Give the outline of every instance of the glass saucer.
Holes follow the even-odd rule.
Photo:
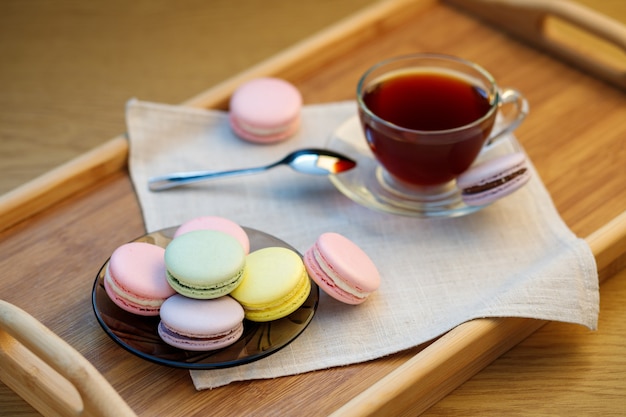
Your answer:
[[[331,181],[339,191],[357,203],[364,206],[378,211],[400,215],[425,218],[438,217],[456,217],[466,215],[482,209],[487,206],[469,206],[462,201],[460,191],[453,182],[439,189],[436,197],[430,199],[414,193],[412,189],[394,182],[376,160],[368,147],[357,115],[346,121],[336,129],[327,144],[329,149],[342,153],[356,160],[357,165],[354,169],[338,174],[329,176]],[[515,148],[519,148],[514,136],[498,141],[483,151],[475,163],[509,152],[506,148],[512,149],[507,143]]]
[[[99,323],[107,335],[128,351],[144,359],[163,365],[180,368],[197,369],[210,369],[225,368],[240,365],[258,360],[274,353],[285,347],[299,336],[312,320],[318,306],[319,290],[316,284],[311,280],[311,291],[308,298],[300,308],[288,316],[275,321],[260,323],[244,320],[244,332],[240,339],[232,345],[218,350],[199,352],[182,350],[171,346],[163,342],[158,335],[157,327],[160,320],[158,316],[148,317],[131,314],[123,310],[113,303],[105,292],[103,282],[108,259],[98,272],[92,291],[92,303],[94,312]],[[295,251],[295,249],[283,241],[266,233],[253,229],[243,227],[250,239],[251,251],[272,246],[284,247]],[[134,241],[146,242],[164,247],[170,242],[177,227],[172,227],[144,235]]]

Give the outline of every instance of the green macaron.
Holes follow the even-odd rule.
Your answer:
[[[187,297],[199,299],[211,299],[220,297],[230,293],[239,285],[243,277],[245,261],[245,252],[239,241],[230,235],[223,232],[212,230],[198,230],[178,236],[169,243],[165,251],[165,263],[167,271],[167,280],[174,290]]]

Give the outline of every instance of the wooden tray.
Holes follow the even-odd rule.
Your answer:
[[[186,371],[157,366],[135,357],[120,349],[102,333],[91,311],[89,296],[95,273],[116,246],[145,233],[140,210],[126,171],[127,143],[123,135],[7,195],[0,200],[0,250],[4,257],[0,262],[4,274],[1,289],[2,298],[27,310],[82,353],[105,377],[139,415],[192,415],[208,409],[215,416],[251,413],[257,415],[393,415],[409,410],[412,415],[423,411],[545,323],[535,320],[510,318],[477,320],[465,323],[430,344],[372,362],[272,380],[235,383],[220,389],[196,393]],[[541,24],[547,15],[581,26],[603,40],[626,50],[625,30],[615,23],[563,2],[470,1],[459,2],[487,20],[475,19],[447,3],[423,0],[399,0],[380,3],[265,62],[185,102],[190,106],[225,109],[231,92],[243,81],[266,74],[288,79],[300,88],[307,103],[353,99],[357,79],[367,67],[385,57],[421,51],[434,51],[461,56],[482,63],[502,85],[512,85],[524,92],[531,105],[531,115],[517,131],[518,139],[529,153],[565,222],[576,234],[586,237],[596,257],[601,279],[607,278],[626,264],[626,156],[624,152],[626,96],[622,92],[624,73],[620,67],[591,60],[549,37]],[[501,23],[534,42],[552,52],[542,53],[489,26],[484,21]],[[579,65],[582,71],[552,58],[553,52]],[[45,388],[45,380],[34,374],[32,383]]]

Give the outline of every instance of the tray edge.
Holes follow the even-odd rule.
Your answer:
[[[380,29],[408,19],[415,14],[406,12],[409,8],[415,12],[441,2],[438,0],[385,0],[374,4],[328,27],[285,50],[181,103],[186,106],[205,108],[226,108],[228,99],[237,86],[245,81],[256,77],[272,75],[288,78],[294,74],[297,62],[305,61],[307,57],[315,57],[314,61],[326,60],[339,56],[357,42],[363,42],[377,33]],[[127,159],[129,146],[124,133],[5,194],[0,197],[0,232],[5,230],[37,214],[77,192],[94,184],[101,179],[127,167]],[[366,24],[377,29],[364,36],[361,30]],[[307,71],[307,66],[299,71]]]

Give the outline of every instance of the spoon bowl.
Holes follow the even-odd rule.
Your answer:
[[[314,148],[307,148],[294,151],[290,153],[278,161],[271,164],[257,167],[222,171],[201,171],[181,172],[150,178],[148,181],[148,186],[151,191],[159,191],[173,188],[202,181],[233,176],[246,175],[263,172],[280,165],[289,165],[294,171],[311,175],[324,175],[337,174],[351,169],[356,166],[356,162],[346,156],[330,150]]]

